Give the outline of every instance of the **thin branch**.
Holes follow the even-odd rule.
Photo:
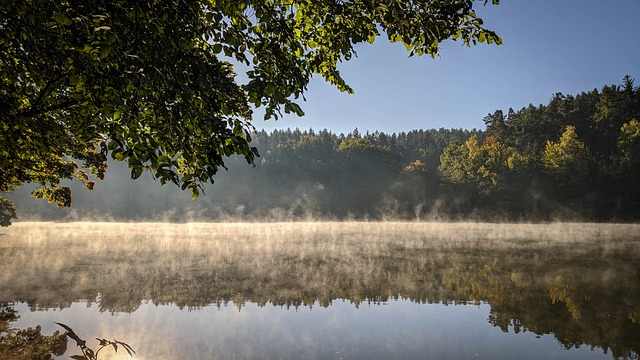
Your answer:
[[[69,72],[66,72],[61,75],[55,78],[50,80],[40,92],[39,91],[38,97],[34,103],[33,107],[31,108],[36,109],[37,109],[42,102],[44,96],[53,85],[64,78],[68,75],[69,75]]]
[[[47,113],[64,109],[73,107],[74,106],[80,104],[80,100],[75,99],[71,99],[61,103],[50,106],[41,110],[37,109],[33,109],[29,111],[18,113],[18,118],[28,118],[37,116],[42,115]]]

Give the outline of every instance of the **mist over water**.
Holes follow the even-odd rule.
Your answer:
[[[640,344],[640,225],[575,223],[517,224],[402,222],[317,222],[309,223],[18,223],[0,232],[0,302],[14,304],[21,318],[13,326],[43,325],[43,333],[55,331],[54,321],[66,323],[89,338],[100,337],[121,339],[135,348],[141,358],[336,358],[355,359],[380,358],[513,358],[536,353],[535,358],[629,358],[637,356]]]

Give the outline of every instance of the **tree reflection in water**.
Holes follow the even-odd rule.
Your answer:
[[[53,359],[53,356],[61,356],[66,353],[68,338],[72,339],[80,349],[82,355],[74,355],[69,358],[83,360],[101,360],[100,352],[106,348],[117,353],[119,348],[125,350],[132,358],[135,352],[129,345],[121,341],[96,338],[99,346],[95,351],[68,326],[61,323],[55,323],[66,330],[63,334],[56,330],[52,335],[43,335],[40,326],[18,329],[11,327],[11,323],[16,321],[19,317],[13,303],[1,303],[0,304],[0,359],[27,360]]]
[[[0,291],[4,301],[25,301],[33,309],[65,308],[78,301],[97,303],[101,311],[116,313],[135,312],[143,301],[195,309],[214,304],[223,305],[231,301],[241,309],[245,303],[272,304],[286,307],[329,306],[337,299],[346,299],[358,306],[364,302],[382,302],[402,298],[418,303],[464,304],[485,302],[491,305],[489,323],[505,331],[552,334],[565,349],[583,345],[602,349],[616,358],[636,358],[640,348],[640,225],[560,224],[524,225],[460,223],[450,224],[424,223],[283,223],[261,224],[100,224],[78,223],[56,224],[20,223],[8,229],[0,241]]]
[[[11,323],[17,320],[19,316],[11,303],[0,302],[0,359],[28,360],[41,359],[51,359],[55,356],[61,356],[67,351],[67,336],[57,331],[51,335],[43,335],[40,326],[34,328],[20,329],[15,329],[11,327]]]

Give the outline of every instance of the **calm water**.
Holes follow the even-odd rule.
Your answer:
[[[282,223],[260,224],[19,223],[0,231],[0,302],[5,310],[16,310],[19,317],[0,322],[0,332],[8,327],[19,329],[40,325],[45,336],[61,329],[54,322],[66,323],[92,346],[96,337],[125,341],[137,351],[136,359],[538,359],[592,359],[637,358],[640,348],[640,225],[565,224],[521,225],[458,223]],[[78,353],[71,340],[65,358]]]

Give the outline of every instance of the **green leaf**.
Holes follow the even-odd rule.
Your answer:
[[[106,34],[106,36],[107,42],[111,43],[115,42],[117,38],[115,34],[111,32],[110,32]]]
[[[72,20],[60,12],[55,12],[52,17],[54,21],[58,23],[59,24],[67,26],[72,24]]]
[[[113,152],[112,154],[112,158],[118,161],[124,161],[125,159],[125,157],[123,153],[121,152]]]
[[[136,179],[140,177],[143,172],[143,171],[142,167],[136,166],[131,169],[131,178],[135,180]]]
[[[103,59],[107,57],[111,50],[111,47],[109,46],[104,46],[101,51],[100,56],[101,59]]]

